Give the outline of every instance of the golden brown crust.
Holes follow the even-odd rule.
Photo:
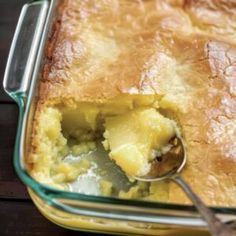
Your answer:
[[[186,169],[183,173],[186,179],[197,193],[209,204],[216,205],[236,206],[236,141],[236,104],[235,89],[236,82],[235,78],[236,48],[222,42],[210,41],[206,46],[205,52],[209,70],[205,77],[205,88],[197,90],[193,101],[193,106],[188,108],[188,113],[181,116],[180,120],[187,143],[188,149],[188,165]],[[172,184],[169,199],[180,203],[183,199],[187,200],[181,190]]]
[[[177,0],[137,1],[121,0],[82,1],[66,0],[61,9],[61,19],[57,25],[52,47],[48,47],[49,62],[44,67],[44,78],[40,86],[40,92],[41,102],[52,100],[55,101],[72,98],[77,101],[93,101],[109,99],[123,93],[142,93],[159,94],[178,101],[180,108],[177,115],[188,145],[188,163],[183,173],[185,178],[206,203],[214,205],[236,206],[236,78],[236,2],[224,0],[217,1]],[[189,202],[181,190],[176,185],[170,184],[170,202]]]

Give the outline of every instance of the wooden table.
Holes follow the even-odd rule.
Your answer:
[[[7,235],[11,236],[18,235],[26,236],[33,235],[53,236],[70,235],[91,236],[96,234],[94,234],[70,231],[57,226],[47,220],[41,215],[33,204],[28,195],[25,186],[20,181],[16,175],[12,164],[13,152],[16,131],[18,114],[18,106],[4,93],[2,86],[2,81],[9,49],[14,32],[17,21],[22,5],[30,0],[0,0],[0,236]]]

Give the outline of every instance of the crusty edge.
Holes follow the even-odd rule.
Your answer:
[[[61,24],[61,18],[62,16],[68,0],[63,0],[58,6],[56,10],[56,14],[47,43],[45,48],[44,63],[41,73],[41,79],[38,86],[37,91],[38,89],[38,93],[40,93],[41,83],[46,80],[48,79],[48,75],[51,68],[52,60],[52,55],[60,32]],[[43,107],[47,106],[47,101],[44,99],[40,99],[40,95],[39,94],[39,98],[36,102],[36,105],[32,122],[33,122],[32,129],[32,131],[29,143],[31,146],[28,150],[26,154],[25,163],[28,170],[30,172],[33,168],[34,158],[34,154],[37,153],[38,140],[35,138],[37,134],[38,121],[39,115],[42,111]]]

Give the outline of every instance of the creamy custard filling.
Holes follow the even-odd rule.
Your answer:
[[[156,157],[158,152],[166,146],[171,138],[175,135],[175,127],[173,121],[163,116],[154,108],[137,108],[123,114],[112,117],[105,118],[105,131],[104,135],[105,139],[104,144],[109,153],[110,158],[116,162],[128,176],[142,176],[146,174],[150,171],[150,162]]]
[[[99,194],[107,196],[117,196],[125,198],[139,198],[152,199],[152,196],[156,196],[152,189],[159,189],[153,184],[125,184],[125,181],[129,182],[125,175],[130,179],[134,176],[139,176],[147,174],[150,168],[150,162],[164,151],[168,149],[168,144],[171,138],[177,134],[176,122],[166,117],[159,112],[160,108],[157,98],[151,95],[125,95],[116,99],[100,104],[80,103],[49,105],[43,106],[37,121],[37,132],[35,136],[36,147],[31,159],[33,166],[31,173],[37,180],[50,185],[72,191],[84,192],[90,194]],[[91,192],[83,190],[91,182]],[[163,184],[158,184],[163,191],[167,191]],[[160,191],[162,197],[168,195],[167,194]],[[112,178],[110,171],[114,175]]]

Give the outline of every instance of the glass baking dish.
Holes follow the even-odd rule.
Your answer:
[[[134,235],[208,235],[206,229],[206,225],[193,206],[168,204],[164,203],[121,199],[88,195],[63,191],[46,186],[36,181],[28,174],[26,166],[24,162],[24,158],[30,143],[31,126],[37,98],[37,86],[41,76],[40,73],[44,58],[44,49],[51,32],[54,20],[57,15],[57,6],[60,0],[42,0],[40,1],[34,1],[25,5],[22,10],[16,30],[9,55],[4,80],[4,87],[6,91],[17,103],[19,107],[19,120],[15,146],[14,159],[14,166],[18,175],[27,187],[30,195],[33,201],[43,215],[53,222],[61,226],[72,229],[85,231]],[[212,208],[221,220],[233,226],[236,226],[236,208]]]

